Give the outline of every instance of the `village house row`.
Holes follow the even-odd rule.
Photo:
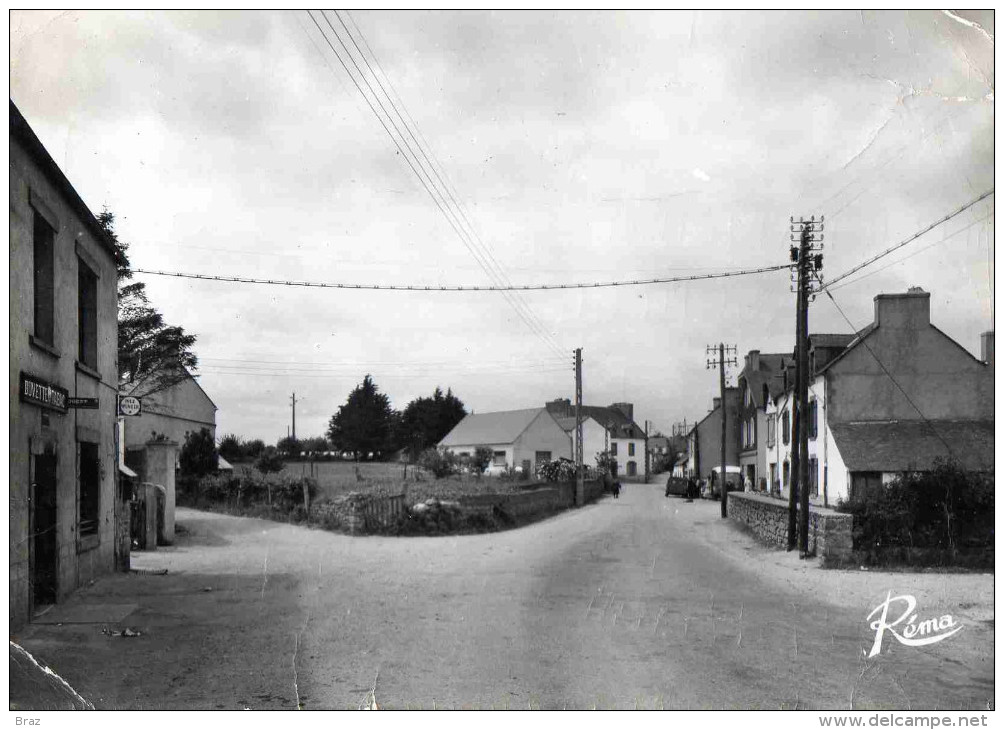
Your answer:
[[[859,490],[890,481],[900,473],[930,470],[938,458],[955,457],[967,471],[992,472],[994,467],[994,332],[981,334],[979,359],[931,322],[931,294],[916,287],[904,293],[875,295],[873,322],[855,334],[811,334],[809,338],[809,403],[808,422],[810,501],[829,507]],[[795,353],[764,353],[754,349],[747,354],[735,387],[726,388],[725,403],[714,397],[712,410],[687,433],[687,458],[674,470],[677,475],[709,480],[721,470],[721,417],[726,414],[726,469],[730,480],[756,491],[787,497],[792,480],[793,429]]]

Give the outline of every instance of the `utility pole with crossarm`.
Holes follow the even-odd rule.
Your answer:
[[[720,403],[722,424],[721,429],[721,470],[719,484],[721,495],[721,518],[727,518],[727,419],[725,370],[728,365],[737,366],[737,345],[726,346],[723,342],[717,346],[717,353],[715,353],[716,346],[708,345],[705,352],[708,357],[706,367],[710,369],[718,366],[720,374]],[[730,359],[726,359],[727,355],[731,355]]]

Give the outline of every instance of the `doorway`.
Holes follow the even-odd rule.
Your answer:
[[[56,601],[57,591],[57,562],[58,558],[57,541],[57,461],[55,453],[50,449],[32,456],[32,471],[29,526],[30,534],[30,544],[31,597],[33,610]]]

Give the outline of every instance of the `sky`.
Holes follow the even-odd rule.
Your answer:
[[[487,285],[492,280],[469,249],[482,243],[492,254],[491,270],[519,285],[681,276],[784,264],[788,257],[790,216],[825,216],[824,277],[831,278],[949,214],[993,187],[993,11],[633,12],[316,12],[11,11],[10,96],[92,211],[112,210],[135,269],[358,284]],[[733,278],[631,287],[519,293],[433,293],[292,288],[143,276],[152,302],[170,321],[197,335],[198,379],[218,407],[217,431],[274,442],[288,433],[291,393],[297,397],[297,436],[321,435],[338,407],[368,372],[397,409],[441,385],[478,412],[531,407],[574,394],[573,349],[582,347],[584,403],[633,402],[636,421],[664,431],[705,416],[718,390],[718,373],[706,369],[706,345],[722,342],[738,347],[739,368],[747,351],[790,352],[794,346],[795,299],[787,271]],[[932,322],[977,355],[980,333],[993,328],[993,201],[992,196],[831,290],[849,323],[825,295],[809,307],[812,332],[850,332],[872,321],[874,295],[920,286],[931,293]],[[463,239],[420,181],[355,83],[381,91],[377,77],[409,123],[404,137],[425,150],[479,238]],[[365,82],[335,37],[336,30],[366,78]]]

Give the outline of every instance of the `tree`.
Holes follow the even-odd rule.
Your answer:
[[[229,461],[239,459],[243,454],[243,449],[244,445],[240,437],[234,434],[226,434],[221,438],[218,450],[219,455]]]
[[[202,428],[199,432],[188,432],[180,454],[179,461],[182,473],[188,476],[200,477],[216,471],[218,465],[217,454],[213,438],[207,428]]]
[[[143,282],[131,282],[133,274],[127,253],[129,245],[119,240],[114,228],[115,216],[106,206],[97,217],[98,222],[114,244],[118,281],[118,356],[120,385],[124,385],[131,394],[142,397],[170,387],[190,377],[190,371],[198,366],[198,360],[192,349],[196,340],[195,335],[186,333],[182,327],[168,325],[161,314],[150,304]]]
[[[399,444],[407,449],[413,459],[427,449],[436,446],[467,414],[463,401],[453,395],[451,388],[444,394],[438,386],[431,397],[422,397],[412,400],[401,414],[398,425],[397,438]]]
[[[249,458],[256,458],[262,454],[267,447],[261,439],[253,439],[248,441],[244,442],[242,450],[242,456]]]
[[[302,450],[311,453],[321,453],[331,450],[326,438],[322,437],[312,437],[303,440],[300,445]]]
[[[478,446],[475,450],[472,459],[471,464],[474,469],[476,474],[479,478],[486,470],[491,463],[493,458],[493,451],[490,447],[484,446]]]
[[[300,456],[301,450],[301,442],[290,435],[279,440],[277,444],[277,450],[286,455]]]
[[[388,396],[379,392],[370,375],[366,374],[363,382],[350,393],[344,405],[340,406],[337,413],[330,419],[328,433],[329,439],[336,450],[352,452],[356,460],[364,458],[371,453],[378,458],[391,449],[392,445],[394,418]]]
[[[264,474],[281,472],[285,465],[282,454],[274,447],[269,446],[262,451],[255,462],[255,468]]]

